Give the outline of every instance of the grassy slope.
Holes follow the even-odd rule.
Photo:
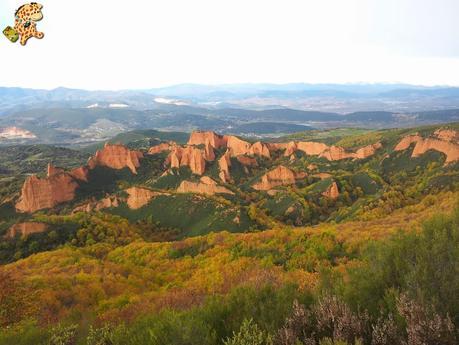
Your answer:
[[[196,236],[208,233],[211,231],[219,231],[242,232],[250,228],[253,223],[247,218],[247,212],[243,209],[226,205],[206,197],[190,194],[176,194],[167,196],[159,196],[155,198],[147,205],[138,210],[131,210],[125,205],[111,210],[112,214],[116,214],[135,222],[150,217],[155,221],[166,227],[179,229],[184,237]]]

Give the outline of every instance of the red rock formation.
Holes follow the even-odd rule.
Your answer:
[[[178,168],[182,166],[188,166],[194,174],[201,175],[205,172],[206,162],[205,158],[209,156],[205,152],[205,151],[192,146],[183,147],[177,146],[173,150],[170,154],[168,159],[169,160],[172,168]]]
[[[209,195],[220,194],[235,194],[227,188],[220,186],[218,186],[216,182],[210,178],[205,176],[200,179],[200,182],[195,183],[195,182],[186,181],[182,181],[180,185],[177,190],[178,193],[197,193]]]
[[[288,144],[284,144],[281,146],[277,146],[280,148],[285,146],[284,156],[291,156],[296,150],[301,151],[308,155],[313,155],[325,158],[328,160],[333,161],[345,159],[363,159],[375,154],[376,150],[383,146],[379,143],[373,144],[359,149],[355,152],[347,152],[344,148],[337,146],[329,146],[323,143],[313,142],[289,142]]]
[[[5,236],[5,238],[14,238],[18,235],[21,235],[21,237],[26,237],[31,234],[43,232],[47,230],[48,226],[47,224],[35,222],[24,222],[26,223],[22,223],[16,224],[10,227]]]
[[[267,143],[265,144],[270,151],[277,151],[286,150],[290,144],[291,143]]]
[[[459,140],[459,132],[455,130],[449,129],[439,129],[435,131],[434,134],[437,138],[441,140],[455,142],[457,143]]]
[[[175,142],[170,142],[168,143],[161,143],[158,145],[150,147],[148,154],[154,155],[165,151],[170,151],[173,147],[177,146]]]
[[[298,148],[297,143],[292,141],[293,142],[289,142],[285,147],[284,157],[285,156],[291,156]]]
[[[134,151],[130,150],[123,145],[115,144],[109,144],[107,143],[104,148],[104,149],[97,151],[95,155],[89,160],[88,165],[90,169],[94,169],[97,166],[105,166],[110,168],[119,170],[128,167],[132,173],[137,174],[137,169],[140,165],[140,159],[143,158],[143,153],[139,151]]]
[[[268,158],[270,158],[271,157],[269,148],[266,144],[259,142],[257,142],[250,146],[248,154],[253,156],[255,155],[262,156]]]
[[[69,175],[75,179],[87,182],[88,180],[88,173],[89,171],[87,167],[83,166],[82,167],[76,168],[67,173]],[[47,172],[47,176],[48,178],[59,174],[66,173],[64,169],[54,167],[50,162],[48,165]]]
[[[230,151],[232,155],[232,156],[236,156],[243,155],[249,153],[251,145],[251,144],[234,136],[225,136],[226,142],[226,147],[231,150]]]
[[[206,161],[214,161],[215,159],[215,155],[214,150],[210,143],[211,142],[206,142],[204,149],[204,157]]]
[[[322,193],[322,195],[331,199],[337,199],[339,196],[339,191],[338,186],[336,182],[333,182],[327,189],[326,191]]]
[[[447,141],[431,138],[426,138],[428,139],[421,140],[417,142],[413,151],[412,157],[418,157],[430,150],[435,150],[444,153],[446,156],[446,164],[457,161],[459,160],[459,145]]]
[[[378,142],[374,144],[363,147],[357,150],[355,154],[355,158],[358,159],[365,159],[374,155],[378,149],[382,148],[382,144]]]
[[[230,169],[231,165],[231,155],[229,150],[227,150],[224,155],[220,158],[218,162],[220,171],[219,176],[222,181],[226,183],[227,183],[232,180],[231,179]]]
[[[262,176],[261,182],[254,184],[252,187],[257,190],[263,190],[267,191],[273,189],[274,187],[295,184],[299,180],[304,178],[308,175],[305,173],[297,173],[283,166],[279,166]]]
[[[78,180],[88,182],[88,173],[89,171],[87,167],[83,166],[83,167],[76,168],[70,171],[69,174],[69,175]]]
[[[459,160],[459,145],[451,141],[452,136],[450,136],[450,133],[440,133],[440,136],[448,140],[444,140],[436,138],[424,138],[419,135],[412,135],[405,137],[398,143],[394,149],[395,151],[399,151],[408,149],[414,142],[415,144],[411,157],[418,157],[430,150],[434,150],[442,153],[446,155],[446,159],[445,164],[451,163]],[[436,132],[437,136],[438,138],[438,132]]]
[[[51,176],[47,178],[41,179],[34,175],[27,178],[22,188],[20,201],[16,205],[16,209],[20,212],[34,212],[42,209],[51,208],[62,202],[73,200],[75,193],[75,191],[78,186],[73,177],[66,173],[59,173]]]
[[[409,148],[411,144],[416,143],[421,140],[423,140],[423,139],[420,135],[416,134],[414,135],[410,135],[403,138],[402,139],[395,147],[394,150],[396,151],[400,151],[405,150]]]
[[[48,178],[55,175],[60,174],[64,172],[64,169],[54,167],[51,163],[49,163],[47,169],[47,176]]]
[[[209,143],[211,147],[215,148],[226,147],[226,141],[225,137],[216,134],[216,133],[209,131],[194,131],[191,135],[188,142],[188,145],[206,145],[206,143]]]
[[[258,166],[257,160],[255,158],[246,156],[239,156],[235,158],[241,163],[241,164],[245,166],[254,167]]]
[[[335,161],[344,159],[349,158],[354,158],[354,154],[352,153],[347,153],[344,148],[336,146],[331,146],[319,155],[319,157],[321,157],[325,158],[330,161]]]
[[[302,151],[308,155],[320,155],[330,148],[326,144],[322,143],[314,142],[298,142],[297,145],[297,149],[301,151]]]
[[[210,131],[205,132],[195,131],[191,135],[187,145],[203,145],[206,147],[206,151],[211,148],[215,149],[222,148],[230,149],[231,155],[235,157],[242,155],[256,155],[270,157],[270,150],[267,144],[265,144],[258,142],[253,145],[235,136],[228,135],[222,136]],[[207,159],[212,161],[216,157]],[[213,154],[213,150],[210,154],[210,158]]]
[[[132,187],[126,190],[128,195],[127,202],[129,208],[134,209],[138,209],[146,205],[155,197],[159,195],[169,195],[166,193],[158,192],[149,190],[149,189],[137,187]]]
[[[72,213],[83,212],[87,212],[98,211],[109,208],[114,208],[118,207],[120,203],[120,199],[116,196],[109,196],[107,197],[102,199],[98,201],[92,201],[88,203],[78,206],[77,207],[73,209]]]

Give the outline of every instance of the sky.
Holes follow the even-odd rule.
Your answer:
[[[46,34],[44,40],[30,39],[26,47],[11,43],[2,35],[0,39],[0,86],[13,86],[51,89],[59,86],[94,90],[99,89],[144,89],[184,83],[217,84],[240,83],[392,83],[397,82],[421,85],[459,85],[459,0],[162,0],[42,0],[44,18],[37,27]],[[0,0],[0,30],[14,23],[14,10],[24,2],[14,0]]]

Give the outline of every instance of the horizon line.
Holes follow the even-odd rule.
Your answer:
[[[300,82],[277,83],[273,82],[253,82],[219,83],[205,83],[183,82],[184,83],[166,84],[162,86],[155,86],[143,88],[123,88],[119,89],[101,88],[96,89],[65,86],[58,86],[49,88],[43,87],[8,86],[0,85],[0,89],[26,89],[38,91],[53,91],[61,89],[87,91],[93,92],[108,91],[112,92],[131,91],[146,91],[158,89],[158,90],[163,89],[186,86],[205,87],[225,87],[248,86],[279,86],[279,87],[296,85],[313,86],[384,86],[392,86],[421,88],[430,89],[453,88],[459,88],[459,85],[445,84],[436,84],[432,85],[420,84],[415,84],[400,82],[348,82],[344,83],[334,82],[322,83]]]

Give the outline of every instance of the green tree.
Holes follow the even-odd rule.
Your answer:
[[[245,319],[242,324],[240,329],[237,333],[234,332],[232,337],[223,342],[226,345],[273,345],[272,337],[268,334],[259,329],[256,323],[254,323],[252,319]]]

